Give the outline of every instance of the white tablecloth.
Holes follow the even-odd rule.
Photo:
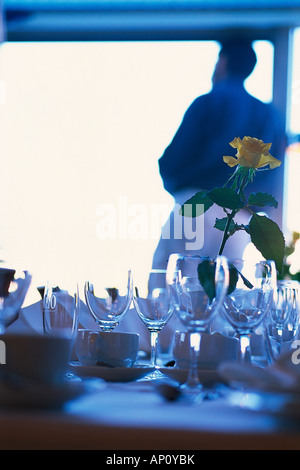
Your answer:
[[[115,383],[107,384],[106,388],[94,394],[87,394],[65,405],[63,410],[34,411],[0,409],[0,449],[100,449],[108,451],[115,450],[166,450],[237,449],[300,449],[300,423],[294,420],[283,420],[279,417],[245,410],[231,405],[224,399],[203,402],[195,405],[182,402],[165,402],[153,389],[149,383],[134,382],[125,384]]]
[[[164,401],[154,390],[149,381],[125,383],[107,383],[104,389],[92,394],[87,394],[67,403],[62,410],[50,410],[8,409],[0,405],[0,449],[54,449],[151,450],[247,449],[300,449],[300,420],[284,420],[279,417],[261,413],[257,413],[232,406],[229,402],[223,399],[208,401],[195,405],[178,402],[172,403]],[[41,305],[38,303],[22,310],[17,322],[10,327],[10,331],[42,331]],[[142,326],[141,322],[137,323],[134,312],[128,316],[127,329],[135,331],[137,325]],[[95,327],[89,315],[82,309],[81,321],[87,329],[91,323]]]

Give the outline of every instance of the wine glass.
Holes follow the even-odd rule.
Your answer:
[[[276,269],[274,261],[270,260],[255,262],[248,260],[229,260],[230,282],[228,294],[224,301],[223,308],[223,312],[227,320],[235,330],[239,339],[240,347],[240,362],[251,362],[250,341],[250,337],[266,318],[273,301],[274,292],[276,288],[277,278]]]
[[[47,282],[44,292],[42,304],[43,304],[43,320],[44,332],[46,335],[57,336],[68,338],[72,341],[74,341],[78,326],[79,312],[80,304],[79,289],[76,283],[72,287],[70,286],[67,290],[56,285],[55,283]]]
[[[284,280],[278,282],[274,293],[274,297],[265,327],[265,334],[266,344],[269,362],[272,362],[278,358],[285,346],[290,345],[298,331],[299,325],[300,306],[299,305],[299,283],[296,281]]]
[[[160,331],[165,326],[172,316],[173,310],[170,293],[166,281],[166,275],[167,271],[163,269],[151,269],[147,278],[145,278],[144,283],[140,282],[138,287],[135,285],[134,292],[134,303],[137,313],[150,332],[151,354],[151,366],[155,368],[157,367],[158,336]]]
[[[167,269],[167,279],[176,313],[182,323],[189,332],[190,344],[190,364],[187,382],[181,387],[189,393],[200,393],[203,389],[198,373],[198,359],[200,351],[201,337],[201,333],[208,332],[210,323],[214,317],[219,311],[226,295],[229,282],[229,272],[226,258],[220,256],[214,260],[209,258],[196,255],[172,254],[169,259]]]
[[[124,317],[128,311],[132,301],[132,274],[129,269],[128,273],[126,286],[108,287],[104,288],[102,284],[98,285],[86,282],[84,288],[86,303],[89,310],[94,319],[102,331],[112,331],[120,322]]]
[[[0,270],[0,334],[3,334],[8,326],[16,320],[25,298],[30,285],[32,276],[28,271],[24,271],[19,275],[14,269],[2,268]]]

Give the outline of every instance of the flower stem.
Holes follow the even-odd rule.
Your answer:
[[[223,238],[221,244],[219,251],[219,256],[221,256],[225,247],[225,245],[230,235],[228,231],[231,221],[233,220],[237,211],[235,210],[233,210],[227,217],[227,219],[226,226],[225,226]]]
[[[227,222],[224,230],[224,234],[223,237],[219,251],[219,256],[222,255],[226,243],[230,236],[231,236],[228,230],[229,230],[230,225],[235,216],[240,209],[238,210],[234,210],[229,214],[227,216]],[[245,199],[244,195],[243,193],[245,188],[250,181],[251,177],[250,170],[249,168],[247,172],[243,174],[241,182],[239,184],[238,191],[237,189],[237,194],[242,196],[244,201]],[[236,176],[235,177],[235,182],[236,184],[238,180],[240,175],[241,169],[240,172],[235,172]],[[243,170],[244,172],[244,166],[243,168],[242,166]]]

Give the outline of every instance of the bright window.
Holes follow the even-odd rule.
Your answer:
[[[113,42],[109,43],[5,43],[0,50],[0,110],[1,200],[0,255],[8,264],[28,268],[33,274],[33,286],[43,285],[49,277],[57,276],[57,283],[64,274],[80,279],[105,273],[106,281],[110,274],[116,276],[130,268],[144,270],[150,267],[160,228],[172,204],[172,198],[164,191],[158,171],[157,161],[173,136],[187,107],[195,97],[210,90],[212,73],[220,48],[216,42]],[[265,101],[270,101],[272,89],[272,65],[273,51],[268,42],[257,42],[255,46],[258,56],[267,53],[263,62],[259,60],[255,72],[247,84],[249,91]],[[161,217],[153,222],[153,215],[159,208]]]
[[[299,211],[300,189],[299,185],[300,163],[300,142],[294,142],[288,149],[286,157],[286,201],[285,224],[286,228],[290,233],[295,232],[300,232],[300,215]],[[293,42],[294,44],[293,50],[291,84],[288,121],[289,133],[293,134],[299,138],[300,134],[300,65],[299,61],[300,51],[300,28],[296,28],[294,32]]]
[[[290,132],[296,134],[300,134],[300,63],[299,59],[300,55],[300,28],[296,28],[294,32],[294,45],[293,50],[292,69],[291,92],[290,115]]]

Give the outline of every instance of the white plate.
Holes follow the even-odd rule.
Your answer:
[[[161,373],[165,374],[169,378],[181,384],[185,383],[188,377],[188,369],[182,369],[174,367],[160,367],[159,369]],[[216,370],[199,370],[198,371],[200,382],[205,385],[209,385],[218,382],[223,382],[220,376]]]
[[[80,377],[97,377],[102,379],[108,382],[128,382],[137,380],[145,376],[153,371],[155,369],[148,366],[142,366],[122,367],[114,367],[92,366],[84,366],[75,361],[70,363],[69,367],[69,371]]]
[[[300,394],[278,393],[255,391],[249,390],[251,391],[242,390],[244,391],[232,391],[228,393],[227,399],[231,404],[240,408],[260,413],[270,414],[278,416],[299,419],[300,415]]]
[[[73,400],[90,391],[95,389],[95,384],[93,385],[80,381],[66,380],[59,384],[45,384],[29,381],[11,384],[1,383],[0,386],[0,407],[29,408],[60,408],[67,402]],[[102,388],[106,385],[102,384],[97,384],[98,389]]]

